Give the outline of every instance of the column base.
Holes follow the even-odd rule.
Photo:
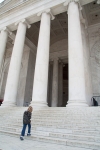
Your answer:
[[[34,108],[39,108],[48,107],[46,102],[40,101],[32,101],[30,105],[31,106]]]
[[[1,107],[16,107],[16,103],[8,101],[4,101],[1,105]]]
[[[67,105],[65,106],[67,107],[78,106],[82,107],[80,106],[84,107],[88,107],[88,105],[85,100],[69,100]]]

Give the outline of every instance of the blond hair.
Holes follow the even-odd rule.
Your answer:
[[[29,106],[28,109],[29,112],[32,112],[33,110],[32,106]]]

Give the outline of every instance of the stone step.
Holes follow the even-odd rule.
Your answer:
[[[70,119],[66,119],[66,118],[60,119],[60,118],[57,118],[56,120],[54,118],[52,119],[52,117],[48,119],[48,118],[35,118],[33,117],[30,119],[34,121],[41,121],[42,123],[43,121],[48,121],[48,122],[51,122],[52,121],[53,122],[75,123],[78,124],[78,123],[81,124],[81,123],[93,123],[93,124],[99,124],[100,123],[100,120],[96,119],[95,120],[94,119],[89,120],[88,118],[87,120],[84,119],[84,120],[80,120],[80,119],[74,119],[71,121],[71,118]],[[13,118],[13,117],[7,117],[7,116],[5,116],[0,118],[0,122],[3,118],[6,118],[6,120],[12,119],[12,120],[18,120],[18,121],[22,121],[23,117],[21,117],[20,118],[16,116],[16,118]],[[7,117],[7,118],[6,117]],[[56,118],[56,117],[55,117]]]
[[[93,130],[90,131],[86,130],[88,131],[80,130],[76,130],[64,129],[56,128],[42,127],[36,127],[36,130],[39,131],[49,132],[53,132],[56,133],[54,132],[63,133],[71,133],[69,134],[73,133],[81,135],[88,135],[91,136],[89,135],[94,136],[99,136],[100,135],[100,131],[91,131]]]
[[[88,131],[90,132],[94,132],[96,135],[98,133],[99,135],[100,131],[100,130],[92,129],[87,129],[75,127],[74,128],[70,128],[66,127],[68,128],[56,127],[52,127],[51,130],[53,129],[57,129],[62,130],[63,129],[67,130],[76,131],[78,130],[80,133],[80,130],[84,132],[84,133]],[[9,124],[5,124],[7,125],[2,124],[1,127],[2,128],[10,128],[8,127],[13,128],[17,128],[15,127],[20,128],[22,127],[22,124],[18,125],[16,124],[11,125]],[[41,128],[40,126],[32,125],[32,128],[39,128],[40,127]],[[43,128],[47,128],[48,126],[42,126],[42,130]],[[49,126],[49,128],[50,127],[52,126]]]
[[[65,126],[61,125],[53,126],[52,124],[50,125],[46,124],[48,125],[44,124],[46,125],[43,125],[43,127],[48,127],[49,126],[53,128],[54,126],[54,128],[65,129],[76,130],[89,131],[95,131],[93,132],[97,131],[96,132],[100,131],[100,126],[98,127],[95,126],[94,128],[92,127],[89,128],[89,126],[85,127],[86,126],[71,126],[65,125],[67,126],[63,125]],[[2,123],[1,127],[14,127],[12,126],[17,127],[21,127],[22,125],[22,123],[18,124],[20,123],[16,123],[10,124],[11,123],[6,123],[6,126],[4,122],[4,124]],[[32,123],[33,128],[34,127],[38,127],[42,125],[38,123],[37,123]]]
[[[94,126],[93,128],[93,126],[89,128],[89,126],[81,126],[77,125],[79,126],[76,126],[72,125],[74,126],[68,125],[66,125],[66,126],[62,124],[57,124],[53,125],[55,124],[51,124],[43,123],[45,124],[38,123],[34,123],[36,122],[32,123],[32,126],[37,127],[41,126],[42,127],[48,127],[55,128],[66,129],[77,130],[81,130],[82,132],[85,131],[98,131],[96,132],[100,131],[100,126]],[[15,126],[13,125],[20,126],[22,125],[22,121],[21,123],[16,122],[12,122],[12,125],[10,123],[6,123],[6,126]],[[5,126],[5,123],[2,122],[2,126]]]
[[[92,125],[93,126],[85,125],[79,125],[75,126],[74,124],[65,124],[67,125],[63,124],[59,125],[61,124],[57,124],[56,127],[67,128],[77,129],[76,128],[87,130],[100,130],[100,126],[94,126]],[[18,126],[22,125],[23,122],[22,121],[20,122],[10,120],[10,122],[8,120],[8,123],[6,119],[6,125],[9,126],[13,126],[14,125]],[[52,124],[48,124],[46,123],[42,124],[39,122],[32,122],[32,126],[42,126],[40,125],[47,126],[45,125],[50,126],[48,125],[52,126],[50,125],[55,126],[55,123],[54,125]],[[5,125],[5,121],[3,122],[2,120],[2,125],[4,126]],[[12,123],[11,125],[10,123],[11,121]]]
[[[80,136],[80,135],[87,136],[98,136],[99,138],[100,134],[100,130],[99,132],[97,131],[84,131],[84,129],[82,133],[82,130],[75,130],[65,129],[53,128],[39,127],[32,127],[32,130],[34,130],[38,132],[46,132],[44,133],[48,132],[46,133],[51,132],[51,133],[54,132],[52,133],[66,134],[74,134],[75,135],[76,134]],[[10,126],[6,127],[8,126],[1,126],[1,130],[4,131],[8,131],[21,132],[22,126],[16,126],[18,127],[14,126],[12,127]]]
[[[68,146],[74,146],[79,147],[83,148],[81,147],[85,148],[89,148],[93,149],[98,150],[100,149],[100,144],[92,141],[92,142],[81,141],[66,139],[56,138],[44,136],[34,135],[30,136],[32,137],[25,137],[28,139],[41,141],[46,142],[60,144]],[[19,136],[19,134],[15,132],[8,132],[4,131],[3,133],[6,133],[11,134],[15,136],[15,135],[18,136]],[[2,132],[1,129],[0,132]]]

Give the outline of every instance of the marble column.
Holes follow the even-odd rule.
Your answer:
[[[61,61],[59,64],[59,71],[58,76],[59,74],[58,80],[59,78],[58,86],[59,84],[58,89],[58,99],[59,103],[58,101],[58,106],[61,107],[63,103],[63,63]]]
[[[18,85],[20,72],[21,64],[22,57],[24,46],[25,37],[27,25],[29,28],[30,26],[24,18],[23,20],[15,24],[19,26],[18,27],[17,31],[14,45],[11,58],[8,74],[6,86],[5,90],[4,101],[2,106],[16,106],[16,100]]]
[[[54,107],[57,107],[58,103],[58,58],[55,58],[53,62],[53,73],[52,86],[52,105],[50,106]]]
[[[41,16],[41,20],[39,36],[37,52],[35,68],[34,80],[33,87],[32,101],[31,104],[34,108],[34,106],[37,107],[42,107],[47,106],[47,91],[48,79],[48,75],[49,59],[49,55],[50,39],[50,20],[54,18],[53,17],[50,11],[50,9],[47,10],[42,12],[37,15],[40,16]]]
[[[1,31],[0,38],[0,70],[2,65],[3,60],[6,47],[8,37],[8,33],[10,33],[11,35],[11,33],[8,29],[7,27],[3,28]]]
[[[78,0],[74,0],[72,1],[66,2],[68,6],[68,51],[69,69],[69,99],[67,107],[68,106],[88,106],[86,102],[85,85],[84,65],[83,47],[82,46],[82,38],[81,31],[80,20]]]

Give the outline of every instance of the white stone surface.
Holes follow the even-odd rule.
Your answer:
[[[32,0],[31,5],[29,1],[24,2],[21,1],[17,2],[14,0],[13,3],[9,0],[9,2],[5,1],[4,3],[0,5],[0,19],[1,17],[0,24],[0,29],[4,28],[6,26],[12,31],[16,29],[15,22],[27,17],[29,22],[32,23],[39,21],[41,19],[36,14],[46,9],[51,8],[53,14],[59,14],[66,11],[66,9],[63,5],[63,2],[65,2],[65,0],[57,0],[53,1],[53,0],[50,1],[46,0],[40,1],[36,1]],[[99,76],[100,72],[99,64],[99,54],[100,44],[99,46],[100,40],[100,24],[97,25],[94,25],[89,27],[89,40],[91,59],[91,68],[92,72],[90,70],[89,65],[90,67],[89,60],[88,40],[88,38],[84,32],[84,30],[82,38],[83,38],[83,53],[84,58],[85,78],[85,93],[86,99],[89,105],[91,105],[91,101],[90,100],[92,96],[92,88],[93,85],[93,95],[100,95],[100,86],[99,84],[100,80]],[[17,102],[21,105],[25,97],[25,102],[30,101],[32,96],[32,85],[31,83],[29,87],[28,80],[29,77],[27,77],[27,83],[26,80],[26,73],[24,69],[24,76],[22,72],[20,73],[20,77],[18,91],[17,96],[18,101]],[[65,58],[63,57],[68,58],[68,50],[67,52],[68,46],[68,40],[66,35],[66,39],[64,39],[53,44],[50,48],[50,57],[51,61],[55,56],[61,58],[61,59]],[[7,65],[6,63],[7,67],[3,73],[3,83],[1,82],[2,87],[1,92],[1,96],[0,96],[2,99],[5,91],[6,80],[8,72],[9,65],[10,59]],[[81,0],[80,3],[82,5],[86,5],[86,3],[89,3],[93,1],[91,0]],[[88,20],[87,14],[88,16],[86,9],[83,9],[82,12],[84,14],[86,13],[85,19],[87,18]],[[31,71],[30,71],[32,75],[30,81],[32,83],[31,81],[33,80],[32,77],[34,73],[34,66]],[[72,82],[72,87],[73,87],[72,91],[77,90],[74,86],[74,82]],[[96,5],[95,7],[92,3],[87,6],[87,8],[88,8],[93,5],[95,10]],[[28,68],[27,64],[24,64],[25,69],[27,70]],[[73,67],[72,71],[76,72],[75,67]],[[92,74],[92,85],[91,87],[91,75]],[[96,18],[92,23],[92,25],[94,21],[96,24]],[[4,48],[6,44],[6,42],[5,41],[4,44]],[[78,82],[79,81],[81,79],[77,78]],[[93,21],[92,17],[89,21],[90,23],[92,18]],[[35,63],[34,61],[33,65],[33,67]],[[100,19],[97,16],[98,20]],[[82,94],[81,92],[79,91],[80,94]],[[77,69],[78,75],[79,73]],[[77,83],[75,80],[75,84]],[[6,59],[5,62],[7,63]],[[29,41],[25,42],[28,43],[28,42]],[[27,75],[27,76],[31,76],[29,75]],[[79,89],[82,90],[82,88]],[[99,9],[99,4],[98,7]],[[34,13],[33,11],[34,8]]]
[[[23,51],[25,38],[26,30],[27,25],[24,23],[20,22],[18,26],[17,34],[16,37],[13,50],[11,59],[10,63],[9,72],[8,74],[6,86],[4,99],[3,106],[15,106],[16,104],[16,100],[17,94],[18,84],[20,72],[21,63]]]
[[[90,53],[91,67],[92,83],[93,91],[93,95],[97,96],[100,95],[100,76],[99,78],[100,72],[100,56],[99,58],[100,54],[100,24],[96,25],[93,26],[88,29],[89,35],[89,43]]]
[[[17,92],[17,98],[16,96],[17,101],[16,102],[17,106],[23,106],[26,92],[25,88],[26,89],[27,80],[28,66],[30,51],[31,50],[27,47],[24,47],[23,55],[22,58],[20,71],[19,80]]]
[[[92,86],[92,78],[91,69],[90,66],[91,68],[90,64],[91,66],[90,62],[91,64],[90,59],[89,42],[89,38],[87,32],[86,28],[85,30],[85,25],[83,24],[81,24],[82,34],[82,39],[83,49],[84,59],[84,63],[85,77],[85,86],[86,100],[89,106],[93,105],[92,104],[91,99],[93,95]]]
[[[69,47],[68,47],[69,69],[69,97],[68,106],[73,105],[80,105],[87,106],[86,102],[85,87],[85,83],[84,66],[84,61],[83,54],[82,41],[81,28],[80,23],[79,12],[78,3],[76,2],[70,2],[68,8],[68,43]]]
[[[58,52],[62,52],[60,51],[66,50],[67,52],[68,48],[68,40],[66,36],[66,39],[61,40],[55,43],[50,46],[50,53]],[[66,54],[67,56],[67,53]]]
[[[41,16],[41,20],[39,36],[37,52],[35,68],[34,80],[33,89],[32,101],[31,105],[36,106],[47,106],[47,92],[48,76],[48,71],[49,57],[49,53],[50,37],[50,13],[43,12]]]
[[[53,73],[52,86],[52,102],[51,106],[53,107],[57,107],[58,103],[58,58],[55,58],[53,61]]]
[[[6,28],[2,30],[1,29],[0,38],[0,70],[2,65],[4,55],[6,48],[7,41],[8,35],[8,30],[7,32]]]
[[[1,123],[0,130],[0,141],[2,139],[4,143],[9,141],[7,140],[4,141],[2,136],[1,138],[2,133],[4,134],[2,135],[8,134],[10,138],[10,136],[18,137],[19,142],[24,143],[28,142],[27,141],[27,140],[33,144],[36,140],[37,141],[47,144],[46,143],[50,144],[54,143],[60,147],[63,146],[74,146],[74,148],[79,149],[77,148],[83,149],[81,148],[88,149],[92,149],[99,150],[100,148],[100,121],[99,119],[100,115],[100,111],[99,107],[83,107],[85,108],[80,107],[76,107],[72,108],[73,107],[61,108],[56,108],[52,107],[52,108],[47,107],[39,109],[34,109],[32,114],[31,125],[32,123],[31,137],[26,137],[25,135],[25,140],[21,142],[19,138],[22,127],[22,122],[23,112],[28,108],[19,107],[21,108],[16,107],[12,107],[6,108],[1,107],[0,110],[0,125]],[[10,142],[12,143],[7,146],[17,146],[17,140],[15,145],[11,145],[15,142]],[[4,146],[5,145],[0,142],[0,143]],[[26,129],[26,133],[27,135],[27,131]]]
[[[76,148],[71,146],[67,146],[54,144],[45,142],[41,142],[37,141],[33,140],[35,141],[29,140],[26,136],[24,141],[20,141],[19,138],[20,137],[15,137],[13,136],[0,133],[0,148],[3,150],[28,150],[26,149],[34,150],[32,149],[37,150],[48,150],[46,149],[51,150],[51,149],[53,150],[57,150],[55,149],[60,150],[91,150],[93,149],[80,148],[76,147]],[[14,142],[11,142],[12,141]]]
[[[12,48],[8,49],[7,48],[5,55],[5,59],[3,68],[2,75],[3,76],[2,79],[1,86],[0,99],[4,99],[5,88],[8,74],[9,66],[12,53]]]

